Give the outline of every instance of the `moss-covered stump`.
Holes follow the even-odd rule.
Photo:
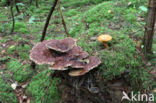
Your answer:
[[[108,93],[108,92],[102,90],[98,83],[99,79],[98,81],[96,77],[97,76],[95,72],[98,70],[96,69],[91,72],[83,76],[77,77],[72,77],[68,75],[68,72],[70,71],[65,71],[61,72],[56,71],[54,75],[53,73],[52,78],[55,74],[56,77],[60,78],[61,81],[59,85],[58,83],[58,88],[61,96],[60,97],[60,102],[63,103],[103,103],[110,102],[110,97]]]
[[[105,82],[103,80],[98,69],[100,68],[96,68],[96,69],[83,76],[77,77],[72,77],[68,75],[68,73],[69,71],[58,72],[58,71],[51,75],[52,79],[55,76],[59,78],[62,81],[58,84],[58,88],[60,95],[60,103],[119,103],[121,100],[122,96],[122,92],[125,91],[128,93],[130,92],[130,87],[128,81],[125,80],[125,77],[126,73],[123,73],[121,77],[117,77],[113,80]]]

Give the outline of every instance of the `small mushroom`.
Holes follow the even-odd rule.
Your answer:
[[[97,40],[98,38],[98,42],[99,41],[105,44],[104,45],[107,49],[109,47],[107,43],[107,42],[112,40],[112,36],[111,36],[107,34],[103,34],[103,35],[98,36]]]

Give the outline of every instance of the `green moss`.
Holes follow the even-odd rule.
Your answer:
[[[10,85],[3,81],[1,74],[0,77],[0,102],[3,103],[9,103],[11,100],[11,103],[17,103],[16,97],[13,91],[13,90]]]
[[[69,0],[62,0],[63,3],[62,3],[64,7],[72,7],[70,6],[77,7],[87,5],[91,4],[89,5],[94,4],[95,4],[105,1],[109,1],[107,0],[75,0],[77,1]]]
[[[15,29],[14,27],[15,32],[26,33],[30,32],[29,31],[27,26],[26,23],[22,22],[15,22]]]
[[[16,49],[17,48],[13,45],[11,46],[7,49],[7,53],[10,54],[14,54],[14,52]]]
[[[40,103],[42,99],[43,103],[58,103],[59,96],[59,92],[58,94],[56,83],[58,82],[58,79],[55,79],[51,80],[50,76],[47,75],[51,72],[49,71],[43,71],[39,73],[35,76],[33,78],[26,91],[28,95],[32,95],[33,99],[32,97],[32,103]],[[46,90],[47,89],[49,90]]]
[[[18,46],[16,50],[17,50],[19,55],[22,60],[26,60],[29,59],[29,55],[28,52],[30,51],[31,47],[29,45],[25,44],[23,46],[21,45]]]
[[[64,13],[65,15],[70,17],[71,16],[77,15],[79,13],[76,9],[73,9],[69,10],[69,11]]]
[[[29,64],[23,65],[17,60],[15,59],[11,59],[7,64],[8,71],[9,69],[13,74],[14,79],[19,82],[24,82],[24,81],[29,79],[31,77],[32,71],[29,66]]]
[[[20,28],[19,31],[19,32],[24,34],[29,32],[28,29],[24,28]]]
[[[112,79],[116,76],[121,74],[122,73],[126,70],[132,70],[134,68],[138,68],[141,64],[141,59],[138,58],[138,54],[136,53],[135,46],[133,42],[128,36],[124,36],[124,38],[122,37],[123,38],[117,37],[117,38],[120,42],[116,44],[112,44],[112,46],[109,51],[107,50],[103,50],[99,53],[101,53],[100,58],[101,56],[101,60],[103,60],[104,64],[101,68],[103,70],[103,74],[104,78],[108,79]],[[107,75],[110,74],[112,75]],[[135,57],[137,58],[134,58]]]

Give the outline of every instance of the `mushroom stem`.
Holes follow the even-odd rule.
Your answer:
[[[106,43],[108,42],[104,42],[104,46],[107,48],[109,48],[108,44]]]

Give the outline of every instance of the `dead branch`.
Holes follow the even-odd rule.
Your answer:
[[[46,22],[43,30],[41,40],[40,38],[41,43],[44,39],[46,35],[47,28],[49,24],[50,19],[54,11],[57,4],[58,0],[55,0],[52,7],[51,8],[51,9],[46,20]]]
[[[60,0],[58,0],[58,4],[60,13],[62,19],[62,23],[64,28],[68,38],[69,36],[70,38],[70,35],[67,29],[67,28],[63,15],[60,4]]]

